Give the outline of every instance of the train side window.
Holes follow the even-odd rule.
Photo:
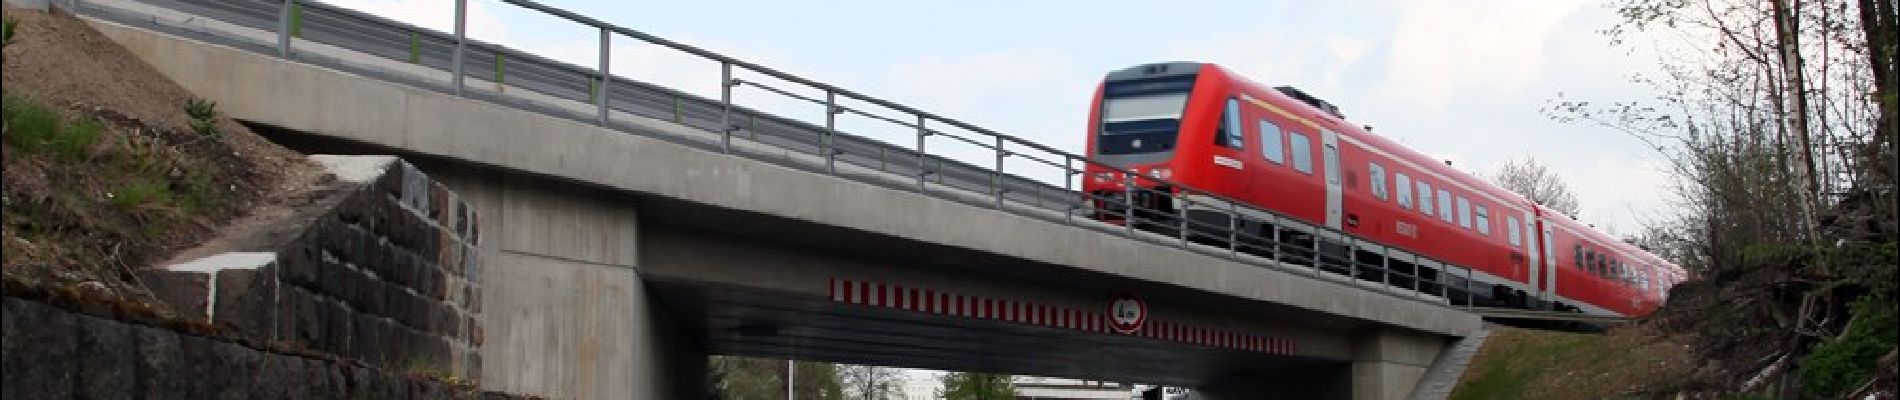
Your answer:
[[[1289,133],[1290,142],[1289,147],[1292,152],[1291,157],[1294,168],[1301,172],[1309,174],[1313,173],[1311,148],[1309,139],[1306,135],[1299,133]]]
[[[1477,230],[1482,234],[1488,236],[1490,233],[1490,229],[1488,213],[1488,208],[1484,205],[1480,204],[1475,207],[1475,222]]]
[[[1574,245],[1574,254],[1573,265],[1581,269],[1585,267],[1585,250],[1579,245]]]
[[[1260,137],[1263,155],[1267,160],[1276,164],[1285,164],[1285,139],[1282,130],[1278,125],[1266,120],[1260,120],[1259,125]]]
[[[1507,237],[1511,246],[1520,246],[1522,242],[1522,235],[1518,223],[1520,222],[1513,216],[1507,216],[1506,224],[1507,224]],[[1480,211],[1484,210],[1481,206]]]
[[[1412,185],[1408,175],[1401,173],[1394,173],[1396,194],[1397,201],[1402,208],[1408,209],[1412,209]]]
[[[1434,209],[1432,199],[1433,188],[1427,181],[1419,180],[1416,186],[1418,197],[1418,211],[1429,216],[1434,214]]]
[[[1383,167],[1377,163],[1370,163],[1369,168],[1369,178],[1373,195],[1377,200],[1385,200],[1388,198],[1387,187],[1385,180],[1385,172]]]
[[[1236,149],[1244,149],[1244,136],[1241,121],[1240,105],[1237,99],[1230,98],[1227,102],[1215,140],[1216,144],[1225,147]]]
[[[1457,215],[1458,223],[1463,227],[1469,229],[1473,228],[1473,223],[1471,205],[1470,201],[1464,197],[1456,197],[1457,205]]]
[[[1438,196],[1437,200],[1439,215],[1444,222],[1448,224],[1455,224],[1456,220],[1453,213],[1454,202],[1453,197],[1448,190],[1442,188],[1437,191]],[[1467,223],[1465,227],[1470,227]]]

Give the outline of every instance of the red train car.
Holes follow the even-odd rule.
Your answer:
[[[1310,248],[1342,258],[1386,264],[1419,282],[1446,282],[1445,297],[1454,304],[1572,310],[1601,314],[1637,315],[1654,308],[1666,286],[1680,280],[1673,265],[1506,191],[1347,122],[1335,106],[1291,88],[1258,85],[1213,64],[1180,62],[1144,65],[1111,72],[1097,89],[1091,111],[1087,153],[1092,160],[1160,180],[1138,179],[1136,184],[1167,192],[1170,183],[1216,194],[1279,215],[1249,215],[1231,222],[1224,211],[1206,205],[1225,202],[1191,197],[1178,211],[1167,196],[1140,196],[1135,203],[1161,216],[1184,215],[1197,226],[1236,227],[1248,235]],[[1083,190],[1104,200],[1122,197],[1127,179],[1111,169],[1091,165],[1085,172]],[[1121,224],[1118,205],[1098,200],[1098,218]],[[1249,246],[1256,255],[1274,256],[1287,246]],[[1474,290],[1453,294],[1469,280]],[[1349,237],[1331,238],[1330,232],[1342,232]]]

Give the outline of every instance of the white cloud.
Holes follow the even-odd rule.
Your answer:
[[[1362,41],[1355,38],[1343,36],[1334,36],[1326,40],[1326,45],[1340,65],[1350,65],[1358,61],[1365,54],[1367,45]]]
[[[1458,0],[1421,0],[1408,2],[1392,35],[1384,95],[1391,99],[1436,111],[1446,110],[1452,98],[1468,94],[1468,90],[1479,90],[1489,94],[1510,94],[1540,79],[1546,64],[1545,46],[1551,33],[1565,18],[1582,9],[1584,2],[1577,0],[1474,2]]]
[[[1594,158],[1581,164],[1551,165],[1567,181],[1579,200],[1581,219],[1613,233],[1631,233],[1643,224],[1645,218],[1653,218],[1665,214],[1669,192],[1669,177],[1664,171],[1663,166],[1655,161],[1625,156],[1610,155]]]

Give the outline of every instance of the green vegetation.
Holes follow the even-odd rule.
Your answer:
[[[301,31],[303,24],[303,8],[301,3],[291,3],[290,18],[289,24],[291,36],[299,38],[302,38]]]
[[[89,118],[66,119],[55,112],[41,105],[9,95],[0,100],[0,114],[4,114],[4,119],[7,129],[6,142],[16,148],[29,153],[48,152],[70,161],[82,160],[88,155],[92,147],[99,139],[101,128],[97,121]]]
[[[1865,296],[1852,305],[1852,318],[1845,333],[1828,341],[1817,343],[1800,369],[1800,377],[1804,391],[1815,396],[1834,398],[1847,394],[1872,376],[1878,359],[1895,347],[1900,331],[1892,298],[1883,296]]]
[[[716,398],[736,400],[764,400],[783,399],[786,391],[785,376],[787,362],[783,360],[725,356],[711,356],[708,367],[713,391],[717,394]],[[844,392],[837,365],[828,363],[806,362],[795,362],[796,368],[794,390],[798,399],[837,400],[845,398]]]
[[[945,400],[1010,400],[1016,398],[1010,375],[1002,374],[955,372],[945,373],[941,378],[942,389],[939,395]]]
[[[190,120],[188,123],[192,130],[203,136],[215,138],[222,138],[222,132],[216,127],[216,118],[218,114],[215,102],[203,99],[189,99],[184,108]]]
[[[421,56],[421,48],[419,34],[415,32],[410,32],[409,37],[409,62],[412,64],[420,64]]]
[[[8,18],[3,21],[0,21],[0,46],[11,44],[18,22],[16,19]]]
[[[1628,328],[1609,334],[1584,334],[1505,328],[1494,332],[1481,352],[1472,361],[1461,382],[1450,398],[1460,400],[1539,398],[1548,399],[1644,398],[1664,396],[1681,389],[1693,369],[1686,346],[1643,329]]]

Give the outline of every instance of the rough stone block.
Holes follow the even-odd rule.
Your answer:
[[[482,311],[482,285],[471,281],[466,287],[468,293],[466,306],[471,314],[480,314]]]
[[[432,317],[430,313],[435,309],[440,308],[442,303],[419,295],[411,296],[411,310],[405,316],[405,324],[409,326],[418,328],[425,324]]]
[[[469,344],[474,347],[478,348],[483,345],[484,339],[484,331],[482,325],[479,324],[479,320],[469,316],[466,326],[470,329],[467,336]]]
[[[425,214],[439,225],[444,226],[450,226],[448,219],[448,215],[451,211],[447,209],[451,201],[449,193],[451,193],[447,187],[435,182],[427,182],[431,197]]]
[[[220,271],[215,275],[215,300],[213,312],[216,325],[242,336],[256,340],[270,340],[277,314],[276,303],[278,292],[274,261],[253,269],[228,269]]]
[[[256,378],[263,362],[264,354],[251,348],[233,343],[207,339],[212,363],[209,368],[215,372],[201,378],[210,385],[211,390],[205,398],[239,400],[257,398],[250,391],[250,381]]]
[[[442,297],[444,274],[441,270],[433,266],[425,266],[416,270],[416,281],[413,286],[418,294],[423,297],[434,300],[440,300]]]
[[[137,272],[138,280],[149,287],[155,298],[172,308],[175,314],[181,318],[203,321],[208,319],[212,298],[210,294],[212,275],[206,272],[188,271],[174,271],[166,269],[145,269]]]
[[[294,386],[303,382],[303,377],[293,371],[291,361],[298,358],[293,356],[270,354],[262,354],[257,365],[255,372],[244,380],[246,387],[246,392],[254,398],[289,399],[298,398],[297,394],[301,392]],[[295,363],[300,367],[302,363]]]
[[[323,328],[323,335],[317,342],[320,348],[336,354],[351,354],[356,346],[352,340],[354,333],[353,326],[356,314],[341,303],[330,299],[325,298],[319,301],[320,324]]]
[[[130,326],[114,321],[86,316],[78,316],[77,351],[73,356],[78,364],[75,398],[96,399],[115,399],[132,398],[137,393],[136,382],[136,353],[128,350],[137,349],[134,329]],[[8,352],[10,358],[14,353]]]
[[[339,352],[340,355],[361,359],[373,365],[379,363],[381,359],[379,350],[386,345],[385,340],[381,337],[382,331],[379,326],[377,317],[366,315],[358,315],[351,324],[351,339],[355,347],[350,352]]]
[[[312,243],[318,235],[312,231],[291,247],[280,250],[277,254],[279,273],[279,277],[284,284],[307,287],[312,287],[317,284],[319,263],[321,258],[321,250],[319,246]]]
[[[0,306],[4,314],[3,337],[0,337],[0,351],[6,355],[0,369],[0,396],[8,399],[43,398],[68,398],[73,396],[74,375],[79,363],[73,356],[79,344],[75,338],[76,324],[72,314],[38,303],[8,298]]]
[[[137,366],[135,370],[138,377],[136,381],[137,391],[147,398],[162,399],[187,399],[192,398],[188,381],[191,377],[185,363],[180,335],[174,332],[157,328],[137,327],[135,331]]]
[[[290,340],[307,345],[313,346],[320,341],[323,331],[321,308],[322,304],[318,302],[318,298],[305,289],[298,287],[286,287],[280,292],[284,306],[280,311],[282,326],[280,330],[282,336]]]

